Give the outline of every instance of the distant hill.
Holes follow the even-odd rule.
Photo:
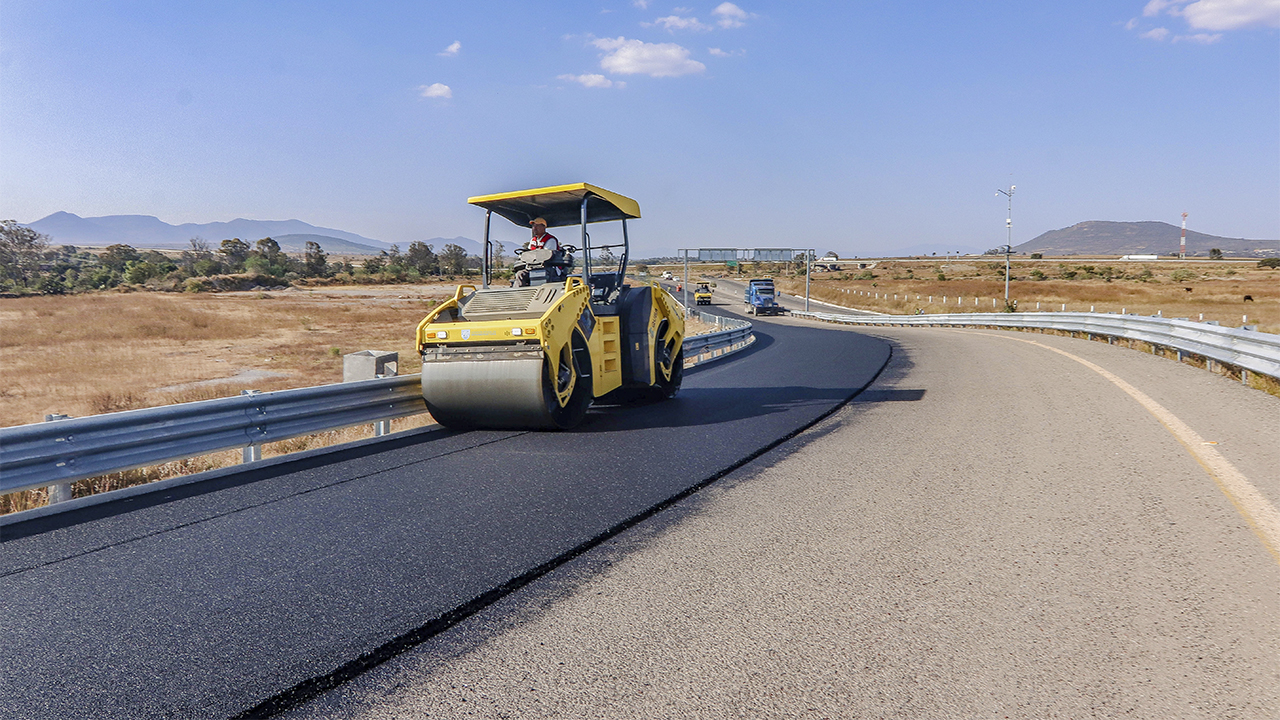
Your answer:
[[[201,237],[216,246],[224,239],[239,238],[251,244],[260,238],[294,235],[312,235],[341,240],[382,250],[390,247],[387,243],[340,230],[318,227],[298,220],[268,221],[238,219],[227,222],[168,224],[153,216],[137,215],[119,215],[83,218],[71,213],[59,212],[28,225],[32,228],[51,237],[53,243],[99,247],[115,244],[127,244],[137,248],[180,249],[188,247],[190,238]]]
[[[1063,229],[1047,232],[1014,248],[1015,252],[1039,252],[1048,255],[1108,255],[1141,254],[1176,255],[1179,251],[1181,228],[1168,223],[1153,221],[1133,222],[1087,221]],[[1227,238],[1187,230],[1187,256],[1207,257],[1211,248],[1218,248],[1227,256],[1262,257],[1280,255],[1280,240],[1256,240],[1240,238]]]
[[[82,217],[66,212],[58,212],[27,225],[37,231],[50,237],[52,244],[103,247],[114,244],[126,244],[137,248],[160,249],[186,249],[192,238],[198,237],[208,241],[215,249],[223,239],[238,238],[251,244],[267,236],[275,239],[286,252],[302,253],[307,240],[319,243],[326,253],[344,255],[369,255],[390,249],[392,244],[340,230],[320,227],[298,220],[268,221],[237,219],[227,222],[168,224],[153,216],[139,215],[119,215],[95,217]],[[424,239],[438,251],[450,243],[459,244],[471,254],[480,253],[480,243],[464,237]],[[402,252],[407,250],[407,242],[400,246]]]

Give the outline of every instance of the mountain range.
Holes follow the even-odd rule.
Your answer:
[[[1013,248],[1015,252],[1026,253],[1038,252],[1047,255],[1103,255],[1142,254],[1175,255],[1179,252],[1181,229],[1169,223],[1153,221],[1133,222],[1087,221],[1065,228],[1047,232]],[[1263,257],[1280,255],[1280,240],[1263,240],[1223,237],[1187,230],[1187,256],[1207,257],[1211,249],[1218,249],[1228,256]]]
[[[103,247],[113,244],[127,244],[134,247],[177,250],[189,248],[191,238],[203,238],[215,249],[223,239],[239,238],[251,244],[262,238],[271,237],[287,252],[302,253],[308,240],[316,242],[330,255],[372,255],[391,248],[389,243],[340,230],[315,226],[299,220],[269,221],[238,219],[227,222],[168,224],[151,215],[122,215],[86,217],[59,211],[28,225],[51,238],[52,244]],[[1046,255],[1177,254],[1181,231],[1176,225],[1154,221],[1134,222],[1088,221],[1045,233],[1014,248],[1017,253],[1039,252]],[[1263,257],[1280,255],[1280,240],[1260,240],[1223,237],[1187,230],[1187,255],[1205,257],[1215,247],[1228,256]],[[480,243],[465,237],[436,238],[422,240],[439,252],[448,244],[457,244],[473,255],[480,254]],[[982,252],[966,246],[917,245],[898,253],[922,256],[931,252]]]
[[[268,221],[237,219],[227,222],[168,224],[153,216],[141,215],[119,215],[96,217],[82,217],[66,212],[58,212],[27,225],[35,230],[50,237],[52,244],[103,247],[114,244],[125,244],[138,248],[161,249],[187,249],[192,238],[202,238],[216,249],[223,239],[240,238],[251,245],[259,239],[272,237],[285,252],[303,252],[307,240],[319,243],[326,253],[340,255],[372,255],[391,248],[391,244],[341,230],[319,227],[298,220]],[[433,246],[437,252],[450,243],[460,245],[471,254],[480,253],[480,243],[465,237],[427,239],[422,241]]]

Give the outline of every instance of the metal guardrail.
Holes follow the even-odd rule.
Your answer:
[[[710,333],[686,337],[683,342],[684,356],[686,360],[686,366],[692,366],[739,351],[754,341],[752,324],[748,321],[714,315],[697,311],[687,311],[687,315],[697,315],[702,322],[712,323],[723,329]]]
[[[1170,348],[1275,378],[1280,378],[1280,335],[1245,329],[1222,327],[1214,323],[1159,317],[1094,313],[964,313],[900,316],[861,317],[835,314],[792,312],[793,316],[846,324],[892,326],[973,326],[1057,330],[1136,340]]]
[[[61,420],[0,429],[0,494],[60,485],[87,478],[243,447],[246,461],[260,458],[261,444],[342,428],[426,413],[418,374],[414,374],[225,398]],[[750,322],[720,318],[720,325],[733,324],[721,331],[685,338],[684,348],[692,366],[738,350],[752,339]],[[708,322],[717,322],[716,316],[707,315]]]
[[[418,414],[426,411],[418,374],[255,394],[46,422],[0,429],[0,494],[21,491],[237,448],[256,448],[262,444],[320,432]]]

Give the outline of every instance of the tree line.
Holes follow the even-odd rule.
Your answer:
[[[477,272],[480,260],[468,256],[463,247],[450,243],[437,253],[432,245],[414,241],[403,254],[397,245],[359,262],[333,261],[318,243],[308,240],[301,256],[285,253],[273,238],[262,238],[251,245],[238,238],[224,239],[216,249],[202,238],[191,238],[188,248],[175,255],[153,250],[140,250],[126,244],[115,244],[95,253],[69,245],[52,246],[48,237],[11,220],[0,221],[0,292],[24,294],[55,294],[107,289],[125,285],[139,285],[154,289],[197,291],[234,286],[241,280],[255,284],[287,284],[297,280],[364,283],[410,282],[434,276],[461,275]]]

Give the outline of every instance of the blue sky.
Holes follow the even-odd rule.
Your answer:
[[[631,227],[639,254],[696,246],[813,246],[866,256],[919,245],[990,248],[1005,242],[1005,199],[993,191],[1014,184],[1014,243],[1085,220],[1161,220],[1176,224],[1185,210],[1193,230],[1232,237],[1280,238],[1280,0],[1011,2],[683,3],[600,0],[589,2],[78,2],[6,0],[0,6],[0,216],[29,223],[61,209],[78,215],[147,214],[171,223],[294,218],[404,245],[415,239],[480,235],[483,213],[464,202],[471,195],[585,180],[638,199],[645,217]],[[525,236],[512,226],[501,237]]]

